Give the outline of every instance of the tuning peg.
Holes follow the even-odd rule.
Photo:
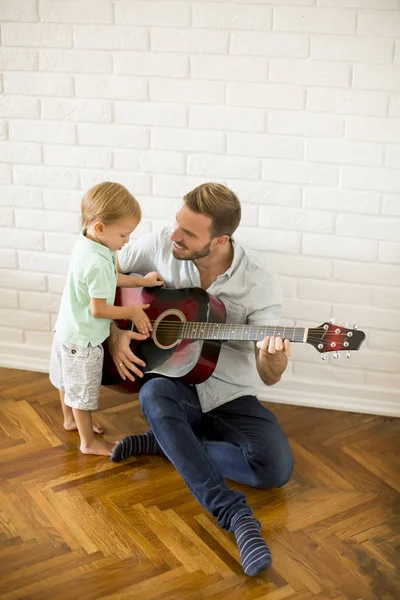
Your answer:
[[[329,319],[330,324],[331,323],[334,323],[335,321],[335,320],[333,317]]]
[[[355,323],[353,326],[354,331],[355,330],[357,330],[357,326]]]
[[[349,350],[346,354],[347,358],[350,359],[351,357],[351,353]]]
[[[324,360],[326,360],[326,354],[324,353],[321,354],[321,359]]]
[[[335,359],[341,358],[340,357],[340,353],[336,351],[333,353],[334,360]]]

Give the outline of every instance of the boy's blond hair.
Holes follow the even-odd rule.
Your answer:
[[[83,197],[81,205],[82,226],[85,228],[92,223],[96,221],[100,221],[106,225],[108,225],[124,217],[131,217],[141,221],[141,211],[139,203],[129,191],[123,185],[113,182],[104,182],[93,187],[87,191]]]
[[[240,222],[241,216],[241,208],[240,201],[232,190],[221,184],[211,182],[200,185],[184,196],[184,201],[187,207],[193,211],[211,217],[212,221],[210,236],[215,237],[226,235],[230,237],[237,228]]]

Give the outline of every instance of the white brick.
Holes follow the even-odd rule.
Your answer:
[[[240,29],[253,29],[266,30],[271,29],[272,23],[272,10],[270,7],[258,6],[242,6],[235,4],[193,3],[192,27],[215,28]]]
[[[186,106],[157,104],[125,102],[114,102],[115,120],[118,123],[126,123],[134,125],[144,125],[182,127],[187,124],[186,110]]]
[[[52,254],[43,252],[19,251],[18,254],[19,266],[23,269],[28,271],[49,273],[56,274],[63,274],[67,273],[69,262],[69,256],[65,256],[60,254]]]
[[[189,108],[189,127],[204,129],[214,129],[237,131],[262,132],[265,128],[265,118],[264,111],[244,108],[214,107],[193,106]]]
[[[274,205],[301,206],[302,202],[302,191],[301,186],[280,184],[272,184],[260,181],[255,182],[246,180],[241,181],[237,179],[231,181],[228,178],[227,184],[239,197],[242,203],[253,203],[263,205]]]
[[[51,332],[34,332],[26,331],[24,335],[25,340],[25,344],[35,347],[50,349],[51,347],[53,335]]]
[[[4,164],[0,164],[0,183],[11,183],[12,178],[11,167],[12,166]]]
[[[400,216],[400,195],[392,195],[388,194],[383,196],[383,200],[382,209],[382,213],[388,215]]]
[[[398,143],[400,138],[400,119],[385,119],[362,117],[349,117],[347,121],[347,137],[351,139],[362,140],[376,142]]]
[[[386,158],[385,162],[386,166],[394,168],[400,168],[400,146],[387,146],[386,151]]]
[[[125,75],[139,75],[168,77],[187,78],[189,75],[189,58],[185,56],[177,54],[146,53],[121,52],[115,54],[114,61],[114,65],[115,73]]]
[[[264,108],[297,109],[302,109],[305,105],[305,94],[304,90],[297,86],[286,86],[252,83],[227,83],[227,104],[237,106],[251,106]]]
[[[192,155],[188,157],[187,173],[197,175],[206,175],[212,178],[227,177],[241,177],[247,179],[259,179],[261,168],[259,161],[252,159],[228,157],[224,156],[206,155]]]
[[[397,6],[395,11],[363,11],[358,14],[357,32],[359,35],[380,36],[385,36],[393,38],[400,38],[400,14]]]
[[[201,131],[186,129],[158,128],[154,128],[151,133],[152,139],[152,148],[164,150],[172,150],[192,152],[203,152],[223,153],[225,150],[225,134],[221,132],[205,131]]]
[[[73,166],[85,168],[103,168],[107,169],[111,167],[112,157],[111,151],[103,148],[98,148],[70,146],[44,146],[43,150],[44,156],[44,163],[49,165],[62,166]]]
[[[309,49],[310,45],[308,36],[301,34],[282,33],[261,31],[253,31],[249,32],[234,32],[231,34],[230,53],[235,54],[287,58],[295,57],[304,58],[309,56]]]
[[[115,21],[117,24],[130,25],[141,25],[182,26],[190,26],[190,20],[191,4],[183,2],[175,2],[151,1],[153,2],[137,1],[133,2],[129,1],[118,1],[115,6]]]
[[[79,143],[90,146],[123,147],[144,149],[149,147],[150,141],[149,130],[139,127],[117,126],[115,124],[87,125],[77,125]]]
[[[390,100],[389,111],[389,115],[392,117],[400,117],[400,94],[392,94]]]
[[[334,166],[318,165],[313,165],[301,162],[295,163],[296,162],[271,161],[263,161],[263,165],[262,180],[288,183],[334,186],[338,184],[339,178],[338,168]]]
[[[34,310],[40,312],[53,313],[58,311],[60,302],[60,296],[55,294],[46,293],[40,292],[21,291],[19,294],[20,304],[21,308],[29,310]]]
[[[285,300],[285,318],[291,318],[296,320],[296,324],[300,320],[304,320],[309,322],[309,326],[318,321],[323,321],[327,319],[327,315],[331,315],[331,305],[332,304],[318,301],[309,302],[311,301],[300,299],[290,298]]]
[[[225,100],[225,85],[220,82],[209,82],[188,80],[158,79],[149,81],[150,91],[150,100],[158,102],[172,102],[176,103],[177,100],[182,103],[205,104],[224,104]]]
[[[365,283],[370,283],[374,285],[381,285],[396,286],[400,278],[400,267],[379,264],[371,265],[364,265],[360,263],[342,262],[336,261],[334,265],[334,279],[341,281],[345,281]]]
[[[381,168],[351,167],[343,167],[343,187],[353,189],[360,189],[393,192],[400,192],[400,181],[399,174],[394,170]]]
[[[289,278],[280,276],[279,280],[284,298],[285,297],[292,298],[296,296],[297,294],[297,282],[295,278]]]
[[[32,120],[9,120],[9,135],[10,139],[25,141],[43,142],[75,144],[75,128],[73,124],[67,123],[45,122],[38,120],[36,121]]]
[[[112,23],[113,19],[113,9],[112,2],[101,0],[79,0],[79,2],[73,2],[66,0],[62,1],[58,0],[40,0],[40,20],[44,22],[51,22],[55,23],[59,22],[74,23]]]
[[[394,329],[400,332],[400,322],[398,318],[398,311],[380,309],[363,306],[358,306],[357,308],[351,307],[352,311],[356,310],[355,322],[357,323],[359,329],[367,328],[384,329]],[[344,304],[334,306],[334,313],[338,322],[349,322],[354,323],[354,315],[350,316],[350,308]],[[400,357],[398,353],[397,358],[397,363],[400,368]],[[366,364],[365,368],[368,368]]]
[[[151,37],[151,46],[152,50],[165,52],[200,53],[211,53],[216,54],[227,53],[229,41],[228,33],[221,31],[209,30],[211,31],[192,29],[172,29],[163,27],[159,29],[153,27],[150,33]]]
[[[7,139],[8,135],[8,123],[5,121],[0,121],[0,139],[2,140]]]
[[[368,337],[368,344],[371,349],[376,349],[389,350],[398,351],[398,333],[393,331],[375,330],[370,330]],[[399,382],[400,380],[400,373],[399,375]],[[400,389],[400,382],[399,387]]]
[[[368,306],[372,303],[373,291],[372,286],[362,286],[358,284],[342,283],[335,281],[315,281],[311,279],[300,279],[298,282],[298,296],[305,299],[326,301],[327,302],[335,302],[339,303],[343,302]]]
[[[350,89],[318,88],[310,88],[307,92],[307,109],[316,112],[322,112],[346,114],[382,116],[386,114],[387,100],[388,102],[387,94],[374,91],[361,91]]]
[[[94,26],[86,25],[78,25],[74,27],[74,44],[76,48],[93,49],[105,50],[109,49],[118,50],[149,50],[149,35],[147,30],[143,28],[123,27],[114,24],[110,26],[98,25]]]
[[[373,304],[379,308],[383,308],[397,310],[400,306],[400,289],[395,289],[382,288],[374,290]]]
[[[289,138],[281,136],[271,136],[264,134],[249,135],[243,134],[232,134],[227,135],[227,153],[240,156],[275,158],[292,159],[302,159],[304,154],[304,141],[297,138]]]
[[[39,314],[33,311],[26,311],[20,310],[16,311],[12,309],[0,309],[0,323],[5,326],[18,328],[19,326],[23,329],[48,331],[50,322],[49,316],[46,314]]]
[[[17,308],[18,306],[18,295],[17,291],[8,289],[8,290],[4,289],[0,289],[0,307],[5,308]]]
[[[77,97],[100,98],[120,99],[133,100],[145,100],[148,98],[147,87],[147,81],[144,79],[129,77],[116,76],[82,75],[75,75],[76,93]]]
[[[281,252],[297,253],[300,252],[301,244],[301,234],[294,232],[287,232],[283,235],[277,231],[252,227],[248,228],[240,226],[235,234],[235,239],[247,247],[257,250],[267,250]]]
[[[22,271],[23,270],[12,270],[2,269],[0,272],[0,286],[15,289],[35,291],[46,291],[46,276],[41,274]]]
[[[308,59],[282,59],[274,58],[270,60],[269,81],[277,83],[284,83],[311,86],[344,87],[349,87],[351,80],[351,67],[344,63],[340,63],[306,60]]]
[[[372,261],[376,261],[378,250],[378,243],[373,240],[362,240],[344,237],[340,237],[336,235],[324,235],[308,233],[303,235],[303,253],[318,256],[324,256],[334,258],[348,258],[349,260]]]
[[[340,35],[336,36],[325,36],[314,36],[311,41],[311,58],[330,60],[345,60],[359,62],[367,62],[369,67],[371,63],[392,62],[394,54],[394,44],[392,40],[387,40],[380,38],[365,38],[361,37]]]
[[[381,371],[398,373],[400,365],[399,364],[399,357],[398,353],[378,351],[370,351],[365,346],[361,346],[361,352],[353,352],[351,355],[351,360],[343,360],[339,363],[341,368],[352,369],[361,369],[367,373],[370,371]]]
[[[0,327],[0,338],[3,343],[22,343],[23,341],[23,333],[21,330],[6,328],[8,327]]]
[[[13,250],[4,249],[0,249],[0,268],[4,268],[8,269],[13,268],[17,268],[17,253]],[[0,274],[2,273],[0,270]]]
[[[41,149],[39,145],[7,141],[3,141],[0,145],[0,161],[8,163],[41,164]]]
[[[314,382],[315,379],[323,381],[326,385],[327,382],[338,383],[341,385],[348,383],[352,385],[364,385],[364,372],[353,369],[348,373],[340,369],[340,365],[339,363],[338,367],[327,365],[326,362],[317,362],[310,365],[296,361],[293,366],[293,371],[295,379],[307,380],[311,380]]]
[[[66,280],[66,276],[64,275],[56,275],[50,274],[46,277],[48,277],[48,289],[50,293],[62,294],[65,284]]]
[[[298,8],[290,6],[291,7],[276,7],[274,13],[274,30],[279,31],[299,31],[309,33],[333,34],[336,33],[341,35],[355,33],[356,27],[356,11],[315,7],[309,8],[302,7]]]
[[[374,386],[380,389],[385,388],[393,389],[397,391],[400,387],[400,375],[393,374],[387,373],[378,373],[371,371],[373,372],[366,372],[366,384],[369,386]]]
[[[40,73],[4,73],[4,90],[6,93],[38,96],[72,96],[74,92],[73,83],[73,76],[68,74]]]
[[[185,174],[186,168],[186,158],[185,154],[170,151],[166,152],[158,151],[145,151],[140,154],[140,170],[145,172],[158,173]]]
[[[200,177],[157,175],[153,175],[153,194],[157,196],[161,196],[177,198],[183,198],[184,195],[202,183],[209,181],[209,178],[202,176]]]
[[[2,96],[0,99],[0,117],[17,118],[26,118],[31,119],[40,117],[40,103],[38,99],[34,98],[14,96]]]
[[[276,111],[269,112],[267,129],[272,133],[296,135],[311,137],[342,137],[344,132],[344,118],[340,116],[315,113],[316,114],[302,112]]]
[[[38,70],[39,60],[38,52],[35,50],[22,50],[19,48],[0,48],[0,69],[10,71],[27,71]]]
[[[324,211],[318,211],[299,209],[288,207],[261,206],[259,222],[260,226],[280,230],[314,231],[321,233],[330,233],[334,231],[335,221],[335,214]]]
[[[113,69],[113,63],[111,53],[91,51],[67,50],[40,50],[39,57],[40,70],[45,71],[51,71],[73,73],[112,73]]]
[[[12,228],[14,225],[14,211],[11,209],[6,208],[1,210],[0,215],[0,226],[3,227],[7,227]]]
[[[45,245],[46,251],[63,254],[71,254],[73,248],[77,241],[78,237],[77,235],[58,233],[44,233],[45,241]]]
[[[235,81],[249,81],[264,82],[267,78],[267,62],[265,58],[251,57],[219,56],[212,56],[199,55],[191,57],[191,77],[195,79]]]
[[[140,173],[131,173],[120,171],[113,171],[107,171],[107,179],[110,181],[115,181],[127,187],[134,195],[147,194],[151,194],[151,178],[149,175]],[[84,190],[86,190],[99,183],[103,182],[105,177],[104,171],[98,171],[86,170],[81,173],[82,186]]]
[[[69,212],[61,212],[61,211],[17,209],[16,211],[16,226],[22,228],[43,231],[75,232],[79,232],[80,222],[79,215]]]
[[[304,206],[309,208],[330,210],[337,212],[347,212],[375,214],[379,214],[380,202],[380,194],[373,192],[362,192],[328,188],[324,189],[307,186],[304,191]]]
[[[116,149],[112,151],[113,157],[113,163],[114,169],[119,170],[138,171],[140,167],[140,151],[135,150]]]
[[[49,190],[44,189],[43,192],[44,195],[43,200],[43,204],[44,208],[54,210],[62,210],[79,212],[83,195],[82,191]]]
[[[40,190],[32,190],[29,188],[19,188],[15,186],[0,186],[0,205],[7,206],[33,208],[38,208],[42,206],[42,194]]]
[[[382,10],[383,9],[397,9],[399,5],[398,4],[398,0],[318,0],[318,3],[322,6],[330,6],[334,7],[341,6],[349,8],[357,8],[372,9],[374,8]]]
[[[16,166],[13,170],[15,183],[19,185],[25,185],[43,188],[50,187],[50,188],[73,189],[79,188],[79,172],[75,169],[64,169],[49,167],[44,167]]]
[[[310,161],[342,164],[346,163],[349,164],[379,166],[383,164],[384,148],[382,145],[369,143],[362,143],[334,140],[322,140],[306,139],[306,151],[305,155],[306,159]]]
[[[9,21],[38,21],[37,0],[24,0],[22,3],[21,0],[0,0],[0,22]]]
[[[12,249],[41,250],[44,248],[43,241],[43,235],[41,232],[23,231],[19,229],[10,228],[8,229],[0,228],[0,246]]]
[[[92,100],[89,102],[85,100],[69,99],[42,99],[42,118],[46,119],[64,121],[102,122],[112,122],[112,107],[111,102],[100,100]]]
[[[361,88],[369,90],[397,90],[398,88],[400,76],[400,67],[397,65],[382,65],[360,64],[355,64],[353,68],[353,86],[356,88]]]
[[[382,262],[392,264],[397,263],[395,264],[400,264],[400,244],[396,243],[386,242],[380,242],[379,247],[379,260]]]
[[[43,48],[47,47],[60,48],[71,48],[73,44],[72,28],[68,26],[39,23],[2,23],[2,42],[4,46],[12,46],[35,47]]]
[[[348,214],[344,215],[338,214],[336,227],[338,234],[352,237],[367,238],[391,241],[400,241],[400,219],[396,219],[392,217],[384,217],[370,216],[352,215]]]
[[[151,219],[156,215],[160,219],[169,219],[171,223],[176,213],[178,212],[182,205],[182,198],[172,198],[148,196],[150,197],[141,197],[140,202],[143,216]]]

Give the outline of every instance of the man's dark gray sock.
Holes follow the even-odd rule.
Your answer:
[[[110,459],[114,462],[119,462],[133,456],[144,454],[155,454],[164,456],[164,454],[157,442],[152,431],[150,430],[144,434],[132,435],[126,437],[116,445],[112,452]]]
[[[250,576],[254,576],[270,566],[272,561],[270,549],[260,533],[261,525],[259,521],[252,516],[248,515],[242,515],[236,522],[234,526],[234,532],[239,549],[243,569],[246,574]]]

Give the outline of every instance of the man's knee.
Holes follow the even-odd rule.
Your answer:
[[[254,487],[268,489],[281,487],[288,482],[292,474],[294,466],[294,460],[289,444],[287,447],[278,454],[273,457],[270,456],[258,461],[258,467],[254,475]]]
[[[150,379],[144,383],[139,393],[139,398],[143,413],[149,419],[153,418],[157,419],[166,415],[169,411],[168,407],[176,395],[176,386],[174,382],[166,378],[160,377],[156,377],[151,379]]]

